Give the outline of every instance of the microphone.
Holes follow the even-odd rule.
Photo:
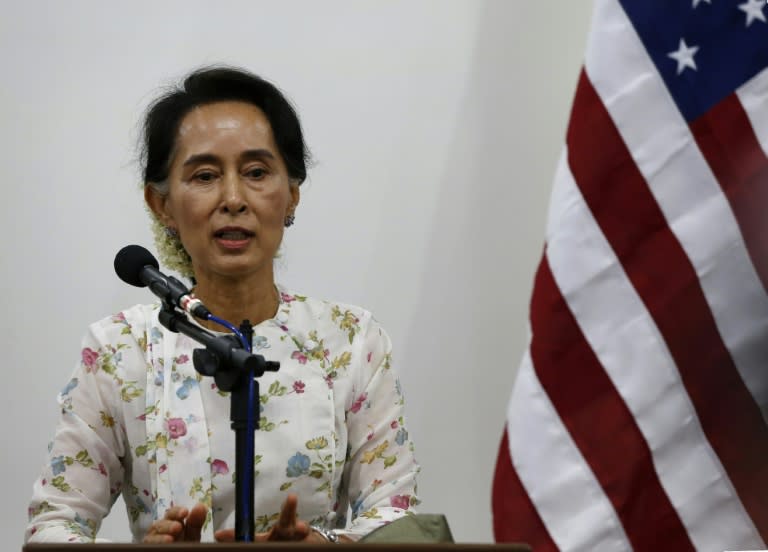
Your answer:
[[[200,300],[196,298],[184,284],[174,277],[165,275],[159,271],[159,264],[156,258],[144,247],[137,245],[129,245],[122,248],[117,254],[114,260],[115,271],[119,278],[128,284],[138,287],[148,287],[156,296],[165,301],[200,319],[206,320],[210,317],[211,313]]]

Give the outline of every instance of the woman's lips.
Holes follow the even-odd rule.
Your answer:
[[[239,249],[245,247],[250,241],[254,235],[254,233],[246,229],[233,227],[226,227],[215,232],[214,237],[218,244],[227,249]]]

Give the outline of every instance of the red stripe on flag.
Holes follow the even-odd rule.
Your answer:
[[[570,167],[590,209],[664,338],[695,408],[704,432],[724,467],[735,489],[764,540],[768,540],[768,430],[754,400],[745,386],[721,338],[693,267],[665,219],[643,177],[634,163],[618,131],[586,75],[582,72],[575,100],[567,139]]]
[[[508,434],[505,428],[498,454],[492,492],[493,527],[496,542],[525,542],[533,547],[534,552],[556,552],[558,548],[550,536],[513,467],[509,450]]]
[[[700,148],[723,190],[732,208],[753,264],[766,290],[768,290],[768,220],[766,216],[768,205],[768,159],[762,149],[749,119],[736,94],[731,94],[689,126]]]
[[[632,415],[587,342],[553,278],[546,255],[539,268],[531,302],[532,341],[530,348],[533,364],[540,381],[563,422],[612,504],[633,547],[639,550],[655,549],[662,543],[671,550],[694,550],[688,534],[660,483],[653,464],[650,450]]]

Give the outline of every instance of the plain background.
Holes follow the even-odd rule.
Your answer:
[[[3,355],[2,430],[0,528],[9,550],[21,547],[27,503],[57,417],[55,398],[78,359],[80,339],[88,323],[154,296],[120,282],[111,269],[115,252],[128,242],[152,246],[142,199],[135,144],[142,110],[161,88],[194,67],[218,61],[243,66],[276,82],[297,105],[316,164],[302,190],[302,202],[277,264],[279,280],[298,292],[368,307],[391,333],[407,399],[409,425],[423,469],[419,487],[423,511],[446,513],[457,541],[491,542],[490,490],[507,401],[526,340],[528,303],[534,273],[541,253],[548,198],[586,41],[592,3],[587,0],[551,2],[525,0],[257,1],[32,1],[4,3],[0,25],[1,171],[0,232]],[[121,500],[99,534],[119,541],[130,539]]]

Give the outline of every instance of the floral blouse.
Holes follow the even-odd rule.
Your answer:
[[[200,501],[210,507],[201,540],[212,541],[214,530],[234,527],[235,511],[234,434],[229,425],[230,395],[216,388],[213,378],[200,376],[193,367],[192,351],[200,345],[185,336],[170,332],[158,323],[159,305],[139,305],[91,325],[83,343],[82,358],[73,375],[59,395],[61,418],[43,472],[34,485],[26,542],[93,542],[101,523],[120,493],[125,500],[134,542],[141,540],[151,525],[173,505],[189,507]],[[299,495],[299,517],[356,538],[411,511],[418,503],[415,478],[418,468],[403,417],[403,395],[392,363],[390,338],[368,312],[355,306],[328,303],[280,290],[281,302],[275,317],[254,327],[253,351],[282,364],[278,372],[266,372],[260,379],[260,427],[255,436],[255,530],[264,531],[275,522],[288,492]]]

